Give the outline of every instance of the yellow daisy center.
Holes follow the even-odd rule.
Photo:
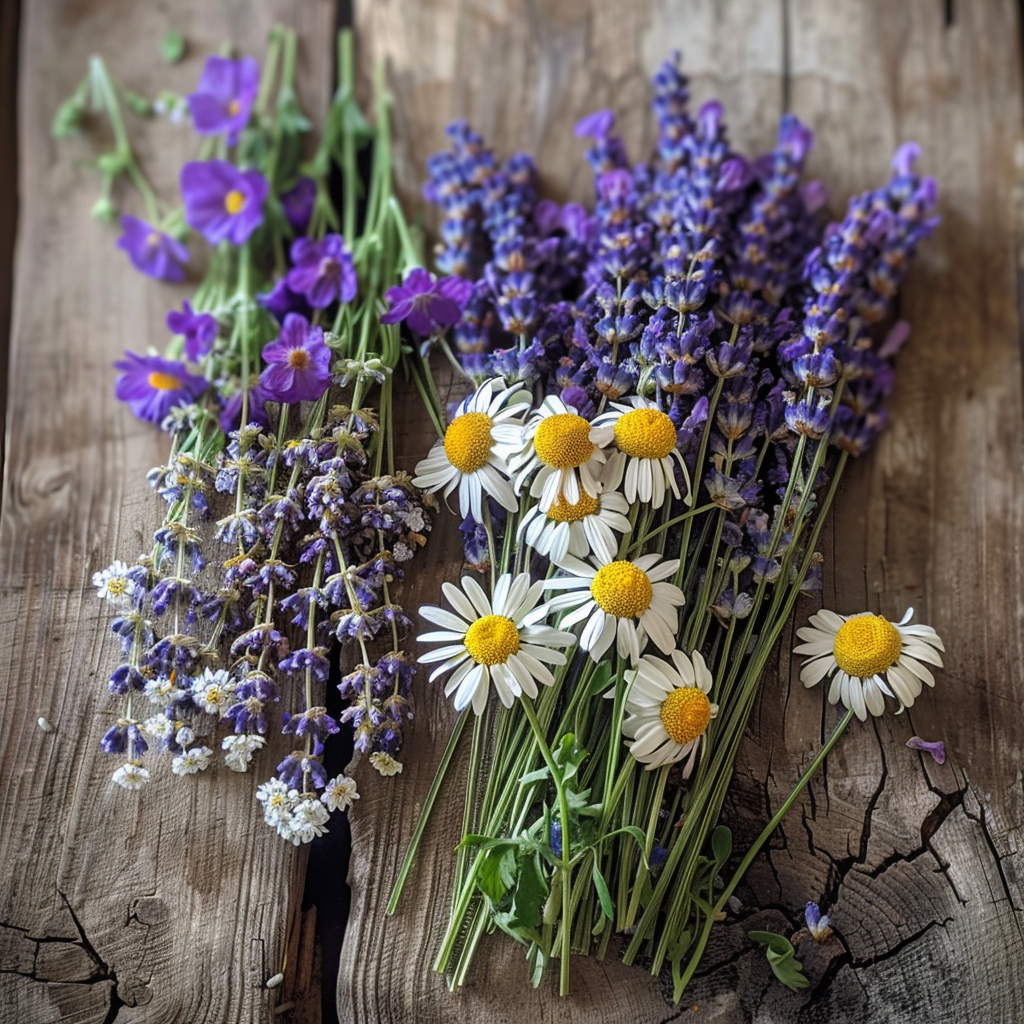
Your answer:
[[[476,472],[486,465],[491,454],[492,443],[491,432],[493,421],[487,414],[479,412],[469,412],[453,420],[446,430],[444,441],[445,454],[449,462],[462,473]]]
[[[475,621],[466,632],[464,643],[467,650],[477,663],[487,665],[504,664],[510,656],[518,652],[520,643],[518,631],[513,621],[507,617],[496,615],[487,615]]]
[[[589,440],[590,423],[582,417],[573,413],[551,415],[543,419],[538,425],[534,440],[535,452],[544,464],[558,469],[576,468],[592,457],[595,445]]]
[[[565,523],[578,522],[587,517],[596,514],[600,508],[600,500],[581,490],[579,500],[573,504],[568,503],[561,493],[546,514],[548,519],[556,522]]]
[[[839,668],[851,676],[859,678],[866,678],[885,671],[897,662],[902,649],[902,639],[896,627],[885,618],[875,615],[865,615],[849,619],[838,629],[834,642],[834,656]]]
[[[108,593],[117,596],[123,595],[127,591],[128,579],[121,577],[115,577],[106,581],[106,586]]]
[[[676,689],[665,698],[660,708],[660,718],[668,734],[673,741],[681,745],[690,743],[700,737],[706,729],[711,719],[711,705],[709,699],[698,687],[686,687]]]
[[[651,583],[645,572],[629,561],[615,561],[599,569],[591,585],[591,594],[598,605],[608,614],[622,618],[637,618],[650,607],[653,594]]]
[[[224,202],[224,208],[229,215],[235,215],[239,213],[245,204],[245,196],[240,190],[231,190],[225,195]]]
[[[675,426],[667,414],[657,409],[649,408],[638,408],[624,414],[614,424],[615,438],[619,449],[631,457],[650,459],[663,459],[677,446],[677,432]]]
[[[174,375],[157,371],[153,371],[148,376],[148,382],[151,387],[157,390],[175,390],[181,388],[181,381]]]

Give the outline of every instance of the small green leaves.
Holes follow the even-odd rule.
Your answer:
[[[802,971],[802,963],[795,958],[795,950],[791,942],[783,936],[776,933],[761,931],[752,931],[747,934],[750,940],[767,946],[766,955],[773,972],[779,981],[794,992],[809,987],[810,983]]]
[[[607,919],[614,920],[614,906],[608,886],[599,866],[596,855],[593,860],[593,864],[592,873],[594,885],[598,895],[603,913]]]
[[[481,852],[475,871],[477,884],[483,893],[494,903],[499,903],[515,880],[516,868],[516,854],[517,844],[513,842],[491,844]]]
[[[162,58],[169,64],[174,64],[180,61],[184,55],[185,49],[185,41],[182,33],[176,30],[170,30],[164,34],[160,46]]]
[[[732,841],[731,830],[723,825],[719,825],[713,830],[711,843],[714,860],[714,869],[716,874],[724,866],[732,852]]]

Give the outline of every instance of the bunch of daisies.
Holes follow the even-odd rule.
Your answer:
[[[394,466],[391,428],[403,268],[421,262],[391,192],[387,107],[381,91],[374,133],[354,106],[350,37],[339,39],[340,82],[319,140],[305,161],[310,126],[295,97],[296,36],[275,27],[262,69],[253,58],[209,57],[194,92],[182,98],[165,92],[154,105],[117,84],[97,57],[80,87],[58,114],[55,133],[72,134],[89,106],[108,115],[116,147],[97,161],[105,180],[96,216],[114,218],[113,185],[123,175],[139,188],[146,218],[123,214],[119,244],[138,270],[160,280],[185,280],[190,238],[207,243],[207,272],[190,300],[166,316],[172,339],[165,355],[125,353],[115,388],[132,412],[168,432],[170,455],[148,478],[167,506],[151,549],[130,565],[119,559],[93,577],[100,596],[113,605],[122,658],[108,685],[120,707],[100,744],[119,761],[112,781],[134,791],[150,782],[153,750],[165,751],[173,776],[204,773],[218,760],[230,771],[247,772],[273,730],[288,735],[292,748],[257,792],[264,819],[296,846],[323,833],[330,813],[357,799],[355,782],[343,774],[328,778],[324,745],[347,726],[358,749],[382,775],[398,775],[403,731],[410,717],[414,662],[403,646],[409,621],[396,599],[396,587],[430,529],[435,503]],[[163,212],[133,153],[124,123],[125,104],[138,114],[164,113],[189,124],[197,137],[198,157],[181,167],[181,206]],[[375,140],[365,210],[358,210],[357,146]],[[456,284],[441,317],[458,320],[464,298]],[[342,202],[336,207],[328,184],[336,168],[344,181]],[[328,712],[327,687],[333,682],[340,694]],[[396,308],[380,320],[386,293]],[[449,288],[426,274],[429,287]]]
[[[901,146],[886,185],[853,198],[841,222],[824,223],[824,187],[801,179],[812,133],[792,116],[783,118],[774,150],[751,160],[732,149],[717,102],[690,113],[686,80],[670,60],[653,78],[659,144],[650,163],[631,163],[608,110],[579,122],[596,182],[593,209],[537,199],[534,161],[521,153],[500,164],[465,122],[450,128],[453,148],[431,160],[426,194],[444,212],[437,267],[473,279],[457,322],[413,331],[425,349],[439,347],[473,384],[473,393],[449,413],[433,407],[440,438],[415,473],[413,484],[440,496],[461,515],[467,572],[460,586],[443,585],[444,606],[421,608],[420,660],[462,713],[423,813],[428,814],[468,719],[472,722],[464,836],[455,864],[454,904],[434,967],[461,985],[482,934],[498,928],[525,946],[535,983],[552,957],[559,960],[560,991],[568,992],[570,952],[605,954],[614,936],[622,937],[624,960],[670,969],[678,1002],[732,891],[776,820],[727,879],[732,836],[718,820],[734,761],[770,653],[801,594],[821,589],[818,538],[847,460],[864,452],[884,426],[894,356],[909,331],[903,322],[885,330],[893,297],[915,247],[934,228],[935,183],[915,172],[916,146]],[[941,642],[931,628],[869,614],[846,618],[822,610],[801,633],[807,686],[830,678],[828,699],[849,709],[815,766],[852,718],[911,706],[941,660]],[[418,827],[391,902],[395,907],[426,820]]]

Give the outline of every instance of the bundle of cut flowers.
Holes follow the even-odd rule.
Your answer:
[[[673,59],[652,79],[658,142],[650,163],[631,163],[608,110],[578,123],[596,181],[592,208],[537,198],[537,169],[527,153],[499,161],[465,122],[450,127],[451,149],[432,158],[424,194],[442,213],[437,269],[474,282],[455,325],[408,322],[424,349],[439,348],[475,390],[450,413],[432,402],[439,438],[412,481],[461,515],[466,571],[460,585],[443,584],[437,605],[421,608],[420,662],[461,712],[393,894],[394,911],[461,736],[470,732],[463,835],[454,863],[453,904],[434,966],[458,986],[467,978],[481,936],[499,929],[523,945],[534,984],[557,958],[561,993],[569,991],[570,953],[603,955],[620,935],[624,961],[671,972],[678,1002],[747,867],[851,720],[911,706],[941,661],[942,643],[932,628],[871,613],[843,616],[821,609],[799,633],[805,686],[827,682],[827,699],[847,710],[785,803],[734,868],[731,831],[718,821],[743,732],[765,676],[768,659],[799,598],[821,590],[820,534],[849,458],[864,454],[884,427],[896,353],[910,328],[890,319],[894,297],[916,247],[935,227],[936,184],[915,171],[916,145],[898,148],[887,184],[852,198],[841,222],[824,223],[825,186],[801,179],[813,133],[793,116],[783,117],[773,151],[750,160],[731,148],[718,102],[691,113],[686,80]],[[755,932],[785,984],[807,985],[786,937]],[[437,299],[423,270],[422,307]]]
[[[112,781],[130,791],[148,786],[161,758],[172,777],[211,776],[213,765],[243,773],[255,765],[272,729],[289,735],[294,749],[278,764],[258,767],[266,781],[256,792],[265,821],[296,846],[324,833],[330,813],[357,799],[356,782],[343,774],[327,779],[324,744],[345,727],[353,730],[355,747],[384,775],[396,775],[415,666],[403,643],[409,623],[394,590],[430,529],[434,502],[393,466],[393,374],[401,355],[398,327],[380,320],[384,296],[410,264],[421,262],[391,192],[387,99],[380,89],[373,130],[354,104],[351,38],[338,37],[340,82],[317,141],[295,97],[296,37],[290,30],[274,28],[262,67],[252,57],[211,56],[192,94],[162,93],[153,103],[114,81],[100,57],[56,116],[55,135],[77,134],[90,114],[106,115],[115,145],[95,160],[104,182],[94,215],[113,221],[122,178],[138,192],[145,216],[122,213],[119,246],[139,271],[161,280],[183,282],[192,262],[206,265],[192,298],[165,318],[172,338],[165,353],[127,353],[117,365],[116,395],[138,416],[167,432],[167,462],[150,471],[149,485],[167,504],[151,548],[130,564],[119,559],[93,577],[100,596],[112,604],[122,657],[109,679],[112,721],[100,744],[117,762]],[[195,135],[197,156],[180,170],[180,205],[164,210],[135,157],[125,123],[125,113],[167,116]],[[344,648],[341,716],[327,714],[325,692],[336,648]],[[361,213],[357,149],[373,142],[372,167]],[[336,207],[329,185],[332,174],[341,178],[341,203]],[[180,56],[181,38],[164,40],[170,59]]]

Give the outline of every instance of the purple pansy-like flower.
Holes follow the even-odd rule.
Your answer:
[[[159,424],[174,407],[192,402],[201,395],[207,386],[207,381],[202,377],[190,373],[184,364],[154,356],[141,356],[127,351],[124,360],[115,363],[115,368],[123,372],[115,384],[116,398],[126,402],[137,417]]]
[[[242,171],[225,160],[189,161],[182,168],[180,182],[185,208],[185,219],[188,224],[202,233],[208,242],[215,245],[226,239],[237,246],[243,244],[263,221],[263,204],[269,192],[268,183],[257,170]]]
[[[211,349],[219,331],[216,319],[208,313],[196,313],[189,302],[185,299],[182,311],[172,310],[167,314],[166,325],[174,334],[183,335],[185,339],[185,353],[187,358],[194,361],[207,354]]]
[[[304,237],[296,240],[292,245],[290,253],[294,266],[287,274],[286,281],[288,288],[297,293],[304,295],[312,308],[324,308],[337,298],[342,302],[348,302],[356,296],[357,280],[352,258],[341,235],[329,234],[319,241]]]
[[[463,309],[473,290],[472,282],[456,276],[446,277],[438,280],[423,268],[414,268],[401,284],[388,290],[386,297],[392,307],[380,317],[383,324],[394,324],[404,320],[415,333],[424,337],[440,333],[460,320]]]
[[[316,183],[312,178],[303,177],[289,190],[281,195],[281,201],[285,216],[292,228],[298,233],[304,231],[308,224],[312,214],[317,194]]]
[[[262,386],[262,382],[257,379],[248,390],[247,422],[265,425],[269,424],[269,417],[265,408],[266,402],[277,400]],[[222,431],[226,434],[240,426],[243,392],[239,390],[227,400],[220,414],[219,421]]]
[[[183,265],[187,263],[189,258],[188,250],[181,242],[158,230],[142,219],[129,215],[123,215],[120,220],[123,233],[116,245],[128,254],[134,267],[141,272],[156,279],[178,282],[185,280]]]
[[[331,383],[330,367],[331,351],[324,342],[322,328],[311,325],[305,317],[293,313],[286,315],[279,338],[263,349],[262,356],[268,364],[259,381],[272,401],[287,403],[317,400]]]
[[[256,295],[256,301],[276,318],[279,322],[283,322],[285,315],[291,312],[296,312],[305,315],[309,312],[309,306],[304,296],[296,293],[289,289],[284,278],[279,278],[270,291],[262,293]]]
[[[237,140],[238,133],[246,126],[259,86],[259,66],[255,59],[248,57],[238,60],[212,55],[206,60],[196,91],[187,97],[194,128],[200,134],[207,135],[228,134],[229,143],[233,145]]]
[[[907,741],[906,746],[913,749],[930,753],[936,763],[940,765],[945,764],[946,756],[944,741],[927,741],[917,736],[913,736]]]

